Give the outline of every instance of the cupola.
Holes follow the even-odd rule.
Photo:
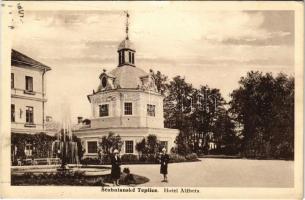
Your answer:
[[[128,27],[129,25],[129,21],[128,23],[129,15],[127,11],[126,14],[126,38],[119,44],[118,49],[118,67],[123,67],[121,66],[127,65],[135,67],[135,52],[136,52],[133,44],[129,39],[128,33],[129,29]]]

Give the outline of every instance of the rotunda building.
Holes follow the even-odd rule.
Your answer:
[[[163,96],[157,90],[154,79],[152,75],[137,67],[135,57],[136,52],[134,46],[127,36],[118,46],[118,64],[116,68],[109,72],[103,70],[99,77],[100,81],[97,90],[87,96],[91,105],[92,115],[90,126],[85,126],[77,130],[74,130],[74,134],[81,139],[85,151],[84,156],[96,156],[102,136],[106,136],[111,132],[120,136],[123,142],[121,154],[137,154],[135,146],[139,142],[145,137],[151,134],[156,135],[162,146],[164,146],[168,151],[175,146],[174,142],[179,132],[177,129],[172,129],[164,128],[163,103]]]

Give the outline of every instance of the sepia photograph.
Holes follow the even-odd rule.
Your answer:
[[[303,45],[302,3],[291,2],[286,6],[278,2],[247,7],[230,3],[225,7],[216,8],[217,2],[206,8],[204,2],[14,2],[2,2],[3,15],[2,32],[6,43],[2,47],[3,72],[8,98],[3,95],[1,105],[6,108],[6,132],[1,136],[2,144],[1,155],[8,161],[0,166],[7,171],[7,179],[1,183],[15,192],[13,196],[31,186],[33,194],[23,193],[33,197],[38,185],[53,190],[67,188],[61,195],[74,198],[76,194],[69,195],[67,191],[79,192],[94,189],[101,196],[119,198],[118,193],[131,195],[135,193],[146,198],[153,198],[157,195],[169,195],[173,198],[183,195],[200,198],[210,193],[203,190],[216,189],[209,197],[219,197],[222,189],[232,193],[235,188],[256,192],[260,188],[262,197],[273,197],[270,193],[277,190],[286,192],[274,193],[282,198],[302,198],[302,188],[303,108],[303,59],[301,54]]]

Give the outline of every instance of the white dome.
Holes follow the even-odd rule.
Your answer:
[[[123,65],[125,66],[115,68],[115,69],[108,73],[111,75],[115,77],[115,85],[116,85],[121,88],[137,88],[142,85],[140,77],[150,75],[143,70],[132,66],[127,65]]]

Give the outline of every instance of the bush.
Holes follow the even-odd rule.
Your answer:
[[[149,154],[148,156],[147,154],[147,158],[146,162],[151,163],[157,163],[158,161],[155,155],[151,154]]]
[[[139,159],[140,162],[146,162],[148,158],[148,155],[146,154],[144,154],[140,156]]]
[[[186,160],[192,161],[196,161],[198,158],[197,154],[195,153],[190,153],[192,154],[188,154],[185,156]]]
[[[158,161],[157,157],[153,154],[142,154],[139,159],[140,162],[143,163],[149,163],[153,164],[158,163]]]
[[[102,157],[102,164],[111,164],[111,155],[109,154],[103,154]]]
[[[81,172],[57,172],[53,173],[49,173],[51,174],[45,173],[41,174],[25,173],[22,175],[16,175],[12,174],[11,179],[11,184],[14,185],[69,185],[90,186],[105,186],[103,181],[103,177],[90,177],[86,176]]]
[[[185,162],[186,160],[187,159],[183,156],[178,154],[170,154],[170,162]]]
[[[100,160],[97,158],[86,158],[82,160],[81,159],[81,164],[88,165],[96,165],[100,164]]]
[[[121,161],[125,163],[134,163],[140,160],[138,158],[136,155],[132,154],[125,154],[121,156]]]

